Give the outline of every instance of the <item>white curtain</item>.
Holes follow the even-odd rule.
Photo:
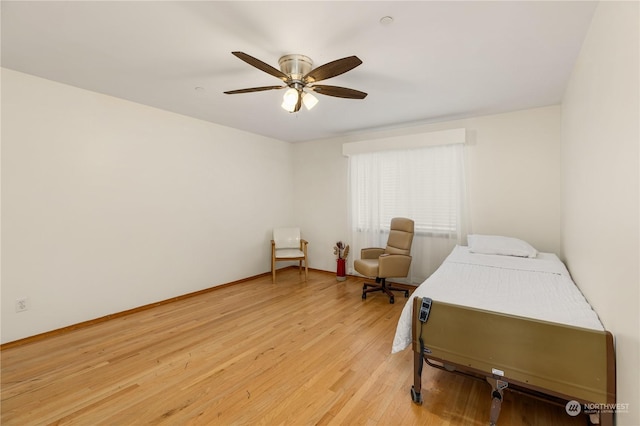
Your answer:
[[[366,247],[384,247],[387,240],[390,222],[393,217],[406,217],[415,220],[415,233],[411,253],[413,258],[410,275],[407,279],[395,279],[393,281],[420,284],[440,265],[456,244],[463,244],[466,237],[467,227],[467,217],[466,188],[464,176],[464,144],[452,144],[413,149],[354,154],[349,157],[351,246],[353,255],[350,259],[359,258],[360,250]],[[355,273],[351,260],[349,273]]]

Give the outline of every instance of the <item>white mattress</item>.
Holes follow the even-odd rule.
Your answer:
[[[523,258],[519,257],[470,253],[467,247],[457,246],[438,269],[423,283],[414,292],[405,305],[398,323],[391,353],[402,351],[411,344],[412,297],[429,297],[434,300],[557,323],[598,330],[604,329],[598,317],[571,278],[565,266],[554,253],[538,253],[536,258]]]

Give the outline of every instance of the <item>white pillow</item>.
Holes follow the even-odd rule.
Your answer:
[[[538,251],[525,241],[515,238],[490,235],[482,235],[472,234],[467,236],[468,244],[471,253],[490,254],[522,257],[535,258]]]

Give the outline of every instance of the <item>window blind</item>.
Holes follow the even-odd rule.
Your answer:
[[[460,220],[463,184],[462,155],[462,144],[456,144],[395,151],[385,151],[350,155],[350,177],[352,220],[352,226],[358,230],[388,230],[391,218],[400,216],[412,218],[415,222],[416,233],[457,233]]]

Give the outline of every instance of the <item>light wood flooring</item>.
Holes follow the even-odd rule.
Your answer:
[[[380,293],[369,295],[366,301],[361,300],[361,281],[352,277],[338,283],[333,274],[311,270],[307,283],[293,267],[279,272],[276,285],[268,275],[19,346],[2,349],[1,425],[134,425],[139,424],[206,425],[487,425],[490,406],[490,386],[486,383],[424,366],[423,377],[424,405],[413,405],[409,393],[413,374],[411,349],[391,356],[390,351],[396,323],[406,299],[399,292],[393,305]],[[568,417],[563,407],[506,391],[499,425],[583,425],[586,419]]]

